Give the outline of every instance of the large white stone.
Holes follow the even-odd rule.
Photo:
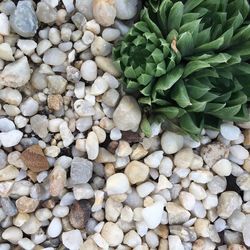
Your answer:
[[[183,147],[184,143],[184,139],[182,135],[179,135],[175,133],[169,131],[165,131],[161,138],[161,144],[162,148],[166,154],[173,154],[177,152]]]

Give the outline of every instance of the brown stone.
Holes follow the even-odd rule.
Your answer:
[[[60,110],[63,105],[63,99],[61,95],[57,94],[58,95],[49,95],[47,100],[49,109],[56,111]]]
[[[239,244],[233,244],[229,246],[228,249],[229,250],[246,250],[248,249],[244,246]]]
[[[249,174],[250,172],[250,157],[249,157],[244,161],[243,168],[243,169],[247,171]]]
[[[35,183],[36,181],[37,183],[37,173],[34,172],[30,170],[27,171],[27,176],[29,177],[31,181]]]
[[[42,205],[44,208],[53,209],[55,207],[56,203],[57,202],[53,199],[51,199],[44,201],[42,204]]]
[[[44,171],[49,169],[49,165],[47,159],[44,154],[41,147],[38,145],[32,145],[22,152],[21,157],[21,158],[27,167],[34,172],[39,172]]]
[[[137,143],[142,141],[142,138],[138,132],[126,131],[122,131],[122,139],[128,142],[129,143]]]
[[[160,224],[154,231],[155,231],[158,236],[164,239],[167,239],[169,234],[169,229],[167,225]]]
[[[35,199],[30,198],[25,196],[24,196],[20,197],[20,198],[16,200],[16,206],[19,212],[22,213],[31,213],[35,211],[39,204],[39,201]]]
[[[87,222],[90,217],[91,211],[91,207],[89,202],[81,200],[74,203],[71,207],[69,215],[69,220],[71,225],[75,228],[79,229],[83,229],[85,226]]]
[[[246,129],[245,131],[244,129],[244,147],[246,148],[250,148],[250,129]]]
[[[62,167],[56,166],[50,174],[49,177],[49,190],[51,195],[54,196],[59,196],[62,194],[64,187],[66,183],[66,179],[67,179],[65,168],[64,170]]]

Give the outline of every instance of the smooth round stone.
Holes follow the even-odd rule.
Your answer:
[[[86,149],[88,157],[88,159],[93,160],[97,158],[99,151],[99,144],[97,135],[93,132],[90,132],[87,137],[86,142]]]
[[[249,157],[249,153],[248,150],[243,147],[244,146],[238,145],[234,145],[230,147],[230,152],[232,155],[234,157],[238,159],[243,160],[247,159]]]
[[[136,15],[137,11],[138,0],[133,0],[129,1],[125,0],[115,0],[116,4],[116,17],[119,19],[123,20],[127,20],[131,19]]]
[[[23,236],[23,232],[18,228],[13,226],[8,228],[2,233],[2,237],[5,241],[6,240],[13,244],[17,244],[20,239],[22,239]]]
[[[38,28],[38,22],[37,17],[32,5],[32,2],[28,1],[24,0],[26,1],[18,1],[17,7],[10,17],[10,24],[12,29],[18,34],[23,37],[32,37],[35,35]]]
[[[37,7],[36,14],[39,21],[46,24],[55,22],[57,17],[57,11],[48,4],[44,2],[39,2],[37,5]]]
[[[23,134],[21,131],[17,130],[12,130],[8,132],[4,132],[0,133],[0,141],[2,145],[2,146],[6,147],[10,147],[14,146],[18,144],[22,138]]]
[[[17,45],[22,51],[25,55],[29,55],[29,56],[33,53],[34,53],[35,50],[37,46],[37,43],[35,41],[26,39],[19,39]]]
[[[109,246],[113,246],[111,247],[117,246],[122,243],[124,235],[123,231],[120,229],[118,225],[112,222],[108,222],[103,226],[101,234],[104,239],[108,242]]]
[[[175,133],[169,131],[165,131],[161,138],[161,144],[162,148],[166,154],[173,154],[177,152],[183,147],[184,143],[184,139],[182,135],[179,135]]]
[[[93,9],[92,4],[93,0],[76,0],[76,1],[75,5],[78,11],[82,13],[83,13],[84,16],[89,20],[93,19]]]
[[[84,62],[83,63],[81,66],[81,70],[80,70],[82,78],[87,81],[94,81],[96,79],[97,75],[97,67],[96,63],[92,60],[88,60]]]
[[[63,244],[66,248],[74,250],[81,249],[82,245],[83,245],[83,241],[82,236],[80,230],[70,230],[72,231],[64,232],[62,234],[62,242]]]
[[[185,148],[183,149],[182,149],[178,152],[175,154],[174,159],[174,164],[176,167],[183,168],[189,168],[192,163],[194,156],[193,150],[190,148]]]
[[[34,249],[35,245],[30,239],[26,238],[23,238],[19,240],[18,243],[19,246],[26,250]]]
[[[105,93],[107,90],[109,86],[107,82],[101,77],[97,77],[91,87],[90,93],[95,96],[97,96]]]
[[[124,244],[128,245],[129,247],[134,248],[139,245],[141,244],[142,240],[141,238],[135,230],[130,230],[124,237],[124,241],[123,239]]]
[[[62,230],[62,226],[61,219],[56,217],[54,217],[50,223],[48,228],[47,231],[48,236],[52,238],[55,238],[59,236]]]
[[[28,99],[23,102],[20,106],[20,109],[22,113],[22,115],[27,116],[32,116],[36,114],[38,112],[39,106],[38,102],[31,97],[28,98]]]
[[[88,116],[84,117],[82,117],[77,120],[76,123],[76,127],[80,132],[84,132],[91,128],[91,127],[93,123],[92,117]]]
[[[222,136],[226,139],[230,141],[235,140],[237,140],[240,136],[241,132],[239,128],[231,124],[227,123],[223,123],[220,127],[220,132]]]
[[[121,73],[117,68],[114,63],[112,59],[112,58],[109,57],[97,56],[95,57],[95,61],[99,69],[112,75],[115,77],[120,77]]]
[[[91,45],[91,51],[94,56],[106,56],[110,54],[112,50],[112,46],[109,42],[105,41],[102,37],[98,36],[94,39],[94,40],[92,44]]]
[[[101,25],[106,27],[109,26],[110,26],[115,23],[114,22],[116,15],[115,0],[93,0],[93,15],[96,21]]]
[[[15,124],[13,123],[14,122],[6,118],[0,118],[0,131],[3,132],[7,132],[15,129]]]
[[[239,186],[241,190],[248,191],[250,190],[250,174],[248,173],[244,173],[237,177],[236,182],[238,186]]]
[[[141,184],[136,187],[136,190],[140,197],[143,198],[147,196],[152,192],[154,191],[155,187],[155,185],[153,183],[149,182],[145,182]]]
[[[106,190],[109,196],[110,195],[119,194],[123,194],[127,192],[129,189],[130,188],[129,181],[126,175],[122,173],[116,173],[108,178],[106,184]]]
[[[163,158],[163,154],[164,152],[160,150],[158,151],[156,151],[152,153],[146,157],[144,159],[144,163],[150,167],[153,168],[158,168]]]
[[[220,176],[229,176],[231,174],[232,170],[232,165],[230,161],[226,159],[222,159],[220,160],[214,164],[212,168],[214,172]]]
[[[65,61],[67,57],[67,56],[64,52],[57,48],[49,48],[44,54],[43,59],[44,63],[49,64],[47,65],[57,66],[62,65]]]
[[[141,183],[147,179],[149,174],[149,167],[141,162],[137,161],[132,161],[127,165],[125,169],[125,173],[127,176],[131,184]]]
[[[3,43],[1,44],[0,45],[0,59],[2,59],[6,61],[13,61],[15,60],[13,56],[13,52],[9,44],[7,43]]]
[[[0,34],[4,36],[9,35],[10,31],[10,26],[8,18],[6,14],[4,13],[0,13]]]
[[[121,33],[120,32],[118,29],[110,28],[105,28],[102,33],[102,35],[103,39],[109,42],[116,41],[114,40],[118,39]]]
[[[79,99],[74,102],[74,109],[76,113],[80,116],[85,117],[89,117],[94,115],[95,114],[95,110],[93,106],[90,102],[86,100]]]

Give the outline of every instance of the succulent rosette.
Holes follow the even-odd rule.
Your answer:
[[[217,129],[222,120],[241,122],[250,120],[247,105],[250,95],[250,65],[248,61],[250,57],[250,37],[249,4],[247,0],[191,0],[183,1],[163,0],[159,1],[149,0],[141,13],[140,20],[132,27],[123,40],[118,43],[113,52],[114,57],[123,74],[123,79],[125,91],[136,96],[144,111],[145,117],[141,126],[146,135],[150,135],[150,123],[156,121],[165,122],[174,129],[191,135],[195,137],[200,134],[203,128]]]

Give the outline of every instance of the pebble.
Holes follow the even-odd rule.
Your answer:
[[[28,238],[23,238],[19,240],[18,243],[19,246],[26,250],[31,250],[35,248],[35,244]]]
[[[134,248],[141,244],[142,241],[141,238],[135,230],[130,230],[129,232],[125,234],[123,242],[125,242],[123,243],[129,246],[129,247]]]
[[[110,54],[112,50],[112,46],[109,42],[105,41],[102,37],[98,36],[97,35],[91,45],[91,53],[95,56],[104,56],[104,57],[109,55]]]
[[[88,159],[93,160],[95,160],[97,157],[99,153],[99,144],[97,136],[94,132],[90,132],[87,137],[86,144],[86,149],[88,157]]]
[[[65,147],[67,147],[74,142],[74,137],[71,131],[68,126],[67,122],[62,122],[59,126],[60,134],[63,141],[64,148]]]
[[[222,123],[224,124],[221,124],[220,128],[220,132],[222,136],[226,139],[230,141],[237,140],[240,136],[241,132],[239,128],[231,124],[227,123]]]
[[[20,239],[22,239],[23,235],[23,233],[19,228],[12,226],[8,228],[3,231],[2,236],[3,239],[8,241],[13,244],[17,244]]]
[[[181,192],[180,192],[179,196],[179,200],[182,206],[186,209],[190,211],[194,208],[196,200],[195,199],[194,195],[188,192],[184,191],[183,191]]]
[[[116,173],[108,178],[106,182],[106,191],[108,194],[109,195],[119,194],[123,194],[127,192],[129,189],[130,188],[129,181],[126,175],[122,173]]]
[[[232,170],[232,165],[230,161],[226,159],[222,159],[220,160],[214,164],[212,168],[214,172],[220,176],[229,176],[231,174]]]
[[[115,40],[119,38],[120,34],[120,31],[118,29],[112,28],[105,28],[102,33],[102,35],[103,39],[109,42],[115,41]]]
[[[136,190],[139,195],[141,198],[145,198],[147,196],[152,192],[154,191],[155,187],[155,185],[153,183],[149,182],[145,182],[141,184],[136,187]]]
[[[107,82],[101,77],[97,77],[91,87],[90,93],[95,96],[97,96],[101,95],[105,93],[109,86]]]
[[[0,74],[1,85],[7,86],[8,87],[15,88],[23,86],[30,80],[31,74],[31,70],[26,56],[24,56],[19,59],[6,65],[3,70]],[[25,2],[27,1],[22,1]]]
[[[144,182],[148,177],[149,173],[149,167],[141,162],[137,161],[131,161],[126,167],[124,172],[127,176],[131,184],[136,184]]]
[[[10,23],[11,27],[15,32],[21,36],[26,38],[28,37],[32,37],[35,35],[38,28],[38,22],[36,14],[34,10],[31,2],[26,0],[24,1],[19,1],[17,5],[17,7],[10,17]]]
[[[3,132],[7,132],[15,129],[15,124],[13,123],[14,122],[6,118],[0,118],[0,131]]]
[[[90,209],[90,205],[87,201],[81,200],[82,201],[77,201],[71,206],[69,215],[69,219],[70,223],[74,228],[79,229],[83,229],[89,219],[91,211]]]
[[[96,63],[92,60],[86,60],[81,66],[81,70],[80,70],[82,78],[87,81],[94,81],[97,77],[97,67]]]
[[[62,225],[61,220],[60,218],[54,217],[51,221],[48,227],[47,232],[48,236],[52,238],[54,238],[58,237],[61,233],[62,229]]]
[[[67,57],[66,53],[57,48],[51,48],[45,51],[43,58],[43,62],[49,65],[56,66],[62,65],[65,61]]]
[[[55,196],[56,197],[62,195],[65,184],[66,186],[67,175],[66,171],[60,166],[56,166],[51,172],[49,175],[49,189],[51,196]]]
[[[201,150],[200,154],[205,162],[209,167],[211,167],[219,160],[225,158],[227,158],[229,154],[229,151],[227,147],[223,144],[218,142],[214,142],[216,143],[211,143],[206,145],[201,148]]]
[[[90,102],[86,100],[78,99],[78,100],[74,102],[74,109],[79,116],[83,117],[87,117],[95,115],[95,110],[93,106]]]
[[[220,217],[224,219],[228,219],[232,214],[235,210],[240,208],[242,203],[242,199],[241,198],[236,192],[232,191],[225,191],[220,195],[217,210],[217,212]]]
[[[31,215],[28,221],[21,226],[21,228],[24,233],[29,235],[37,233],[41,226],[41,222],[33,215]]]
[[[3,43],[1,44],[0,45],[0,59],[2,59],[6,61],[13,61],[15,60],[13,56],[13,52],[9,44],[7,43]]]
[[[93,170],[93,163],[83,158],[78,157],[74,157],[71,163],[70,174],[71,179],[73,184],[79,184],[86,183],[91,179]]]
[[[18,144],[22,138],[23,134],[21,131],[15,129],[7,132],[1,132],[0,135],[0,140],[1,144],[5,147],[12,147]]]
[[[20,214],[21,213],[31,213],[35,211],[39,204],[39,201],[28,197],[27,196],[24,196],[20,197],[20,198],[16,200],[16,206]]]
[[[93,198],[94,197],[94,193],[93,189],[90,184],[86,183],[82,184],[74,185],[73,190],[74,196],[76,200],[89,199]]]
[[[130,1],[122,0],[115,0],[116,6],[116,16],[118,19],[125,20],[131,19],[135,16],[137,12],[137,8],[138,2],[137,0]]]
[[[36,114],[38,112],[39,106],[38,102],[31,97],[27,97],[29,98],[27,99],[20,105],[20,109],[23,116],[32,116]]]
[[[190,217],[190,213],[185,209],[181,206],[173,202],[168,202],[166,206],[166,209],[168,213],[168,218],[169,224],[180,224],[184,223],[188,221]]]
[[[133,97],[129,96],[124,96],[115,110],[113,114],[113,120],[117,128],[123,131],[127,131],[130,130],[135,131],[138,129],[141,119],[141,111],[136,101]]]
[[[71,230],[67,232],[63,232],[62,235],[62,242],[65,247],[71,250],[77,250],[82,248],[83,246],[83,241],[82,236],[80,231],[76,229],[77,230]],[[95,250],[94,248],[93,250]]]
[[[22,96],[18,90],[7,87],[8,88],[1,89],[0,92],[0,99],[5,102],[9,104],[12,104],[8,106],[14,105],[18,105],[20,104],[22,100]]]
[[[109,222],[105,223],[102,229],[101,233],[102,237],[106,240],[110,247],[114,246],[113,247],[117,246],[122,243],[124,235],[123,231],[120,229],[118,225],[112,222]]]
[[[34,53],[35,50],[37,46],[37,43],[35,41],[26,39],[19,39],[17,45],[21,50],[24,54],[29,56]]]
[[[177,167],[183,168],[187,168],[191,166],[194,156],[194,154],[191,148],[184,148],[175,154],[174,159],[174,165]]]
[[[164,206],[162,202],[160,201],[158,201],[152,204],[153,205],[147,206],[148,207],[142,209],[142,216],[145,223],[146,223],[147,227],[151,229],[155,229],[161,222],[163,214]]]
[[[93,0],[93,15],[96,21],[101,25],[106,27],[109,26],[110,26],[115,23],[114,22],[116,15],[116,13],[115,0]]]
[[[0,13],[0,33],[1,35],[6,36],[10,34],[10,26],[8,18],[6,14],[4,13]]]
[[[214,176],[214,177],[208,184],[207,182],[207,186],[209,190],[212,194],[217,194],[222,193],[225,189],[226,191],[227,183],[226,178],[218,176]]]
[[[40,2],[37,4],[37,8],[36,13],[37,17],[40,22],[48,24],[52,23],[56,21],[57,13],[55,9],[45,2]]]
[[[98,156],[95,161],[98,163],[111,163],[116,161],[116,159],[113,154],[112,154],[107,150],[104,148],[100,147],[99,149],[99,153]]]
[[[33,131],[33,132],[41,138],[44,139],[48,134],[48,128],[49,122],[46,116],[44,115],[40,115],[39,114],[32,116],[30,119],[30,124]]]
[[[245,173],[241,174],[241,175],[237,177],[236,182],[236,183],[239,187],[241,190],[245,191],[249,191],[250,189],[250,174],[248,173]]]
[[[238,145],[232,145],[230,148],[230,154],[234,157],[238,159],[243,160],[247,159],[249,157],[249,153],[248,150],[243,147],[244,146]]]
[[[184,246],[183,245],[179,236],[175,235],[169,235],[168,239],[169,245],[168,244],[169,248],[169,249],[174,250],[185,250]],[[195,250],[194,247],[193,249]]]
[[[242,232],[244,242],[249,248],[250,244],[250,234],[249,230],[250,222],[250,216],[248,215],[246,215],[246,219],[244,224]]]
[[[161,146],[162,148],[166,154],[173,154],[177,152],[182,148],[184,144],[184,140],[183,136],[177,134],[172,132],[167,131],[165,132],[164,132],[161,138]]]
[[[119,77],[121,74],[120,72],[114,64],[111,58],[107,57],[100,56],[96,56],[95,59],[96,64],[98,67],[100,69],[105,72],[105,74],[107,73],[115,77]]]
[[[49,165],[47,159],[44,154],[41,147],[38,145],[33,145],[29,147],[21,153],[21,158],[25,165],[31,170],[36,173],[44,171],[49,169]]]

